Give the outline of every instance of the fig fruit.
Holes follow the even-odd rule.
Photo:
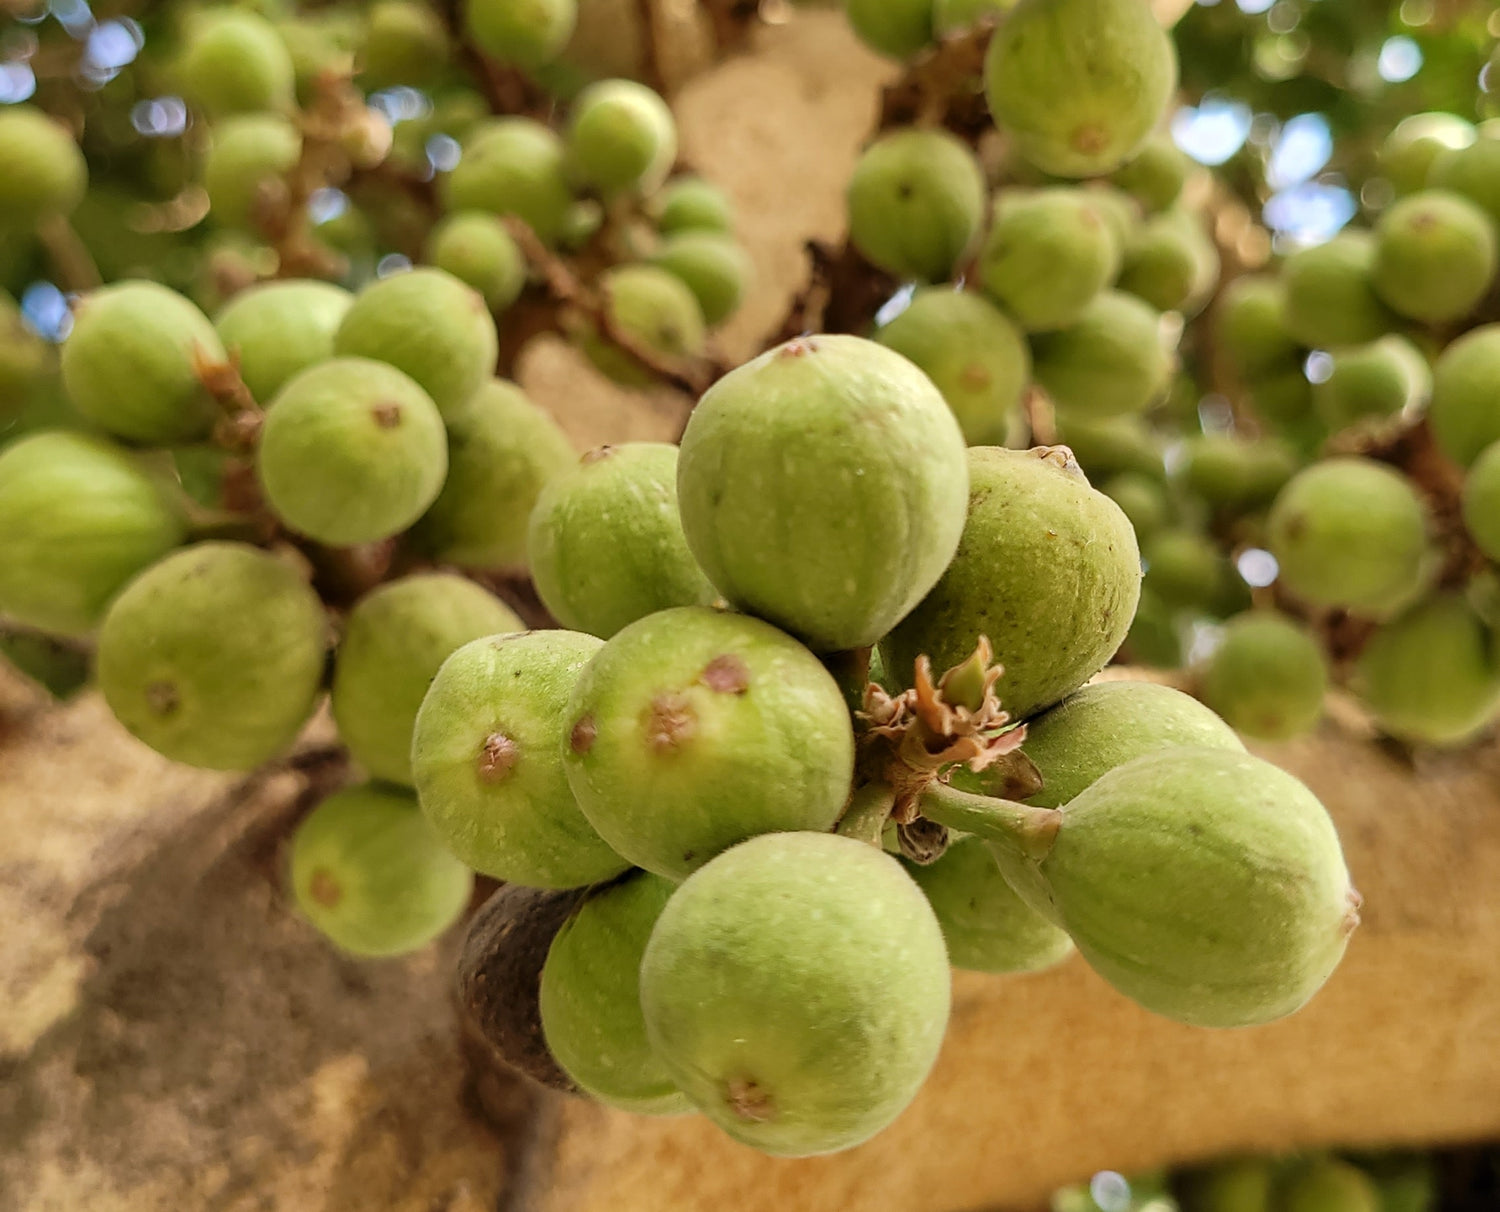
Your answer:
[[[1492,219],[1480,207],[1458,194],[1428,189],[1400,200],[1382,214],[1375,229],[1376,253],[1371,279],[1378,295],[1395,313],[1433,325],[1458,320],[1472,311],[1489,290],[1497,271],[1497,240]]]
[[[714,585],[731,601],[791,632],[820,652],[872,645],[904,616],[937,581],[958,547],[968,489],[962,432],[940,393],[915,365],[875,342],[847,335],[814,335],[774,347],[721,378],[703,395],[683,434],[678,472],[681,517],[689,548]]]
[[[607,196],[629,190],[650,193],[663,182],[677,155],[676,123],[671,111],[657,92],[631,79],[609,79],[588,85],[574,100],[565,141],[571,162],[584,181]]]
[[[689,230],[666,239],[651,259],[652,263],[679,278],[692,292],[709,327],[719,325],[738,309],[744,298],[752,273],[750,260],[744,249],[730,237],[714,232]]]
[[[87,188],[88,168],[82,153],[69,131],[33,106],[12,104],[0,112],[0,159],[8,168],[0,182],[0,226],[12,229],[28,229],[49,216],[70,214],[81,201]]]
[[[480,211],[462,211],[448,216],[433,228],[428,241],[427,254],[433,265],[479,292],[492,312],[503,312],[515,302],[526,284],[527,268],[524,256],[498,216]]]
[[[1431,393],[1432,371],[1420,350],[1406,337],[1391,334],[1367,345],[1342,349],[1332,353],[1332,367],[1326,379],[1312,387],[1312,400],[1322,420],[1331,431],[1338,431],[1366,418],[1384,418],[1415,411],[1426,402]]]
[[[1446,348],[1434,365],[1432,393],[1428,414],[1434,439],[1445,454],[1463,467],[1472,464],[1481,452],[1500,438],[1500,324],[1488,324],[1469,331]]]
[[[671,359],[700,355],[706,339],[704,315],[693,292],[681,278],[663,268],[639,263],[613,267],[600,276],[610,320],[619,332],[649,352]],[[591,327],[585,332],[583,347],[588,357],[603,374],[622,385],[644,387],[656,381],[653,372],[603,334]]]
[[[1149,136],[1138,152],[1112,175],[1113,183],[1138,200],[1147,213],[1158,213],[1167,210],[1177,202],[1195,166],[1194,161],[1178,148],[1171,136],[1163,131]]]
[[[1218,598],[1231,571],[1226,559],[1217,546],[1208,536],[1184,528],[1158,532],[1144,547],[1145,567],[1143,585],[1171,607],[1206,609]]]
[[[227,770],[250,770],[289,747],[313,709],[320,690],[329,630],[321,602],[297,569],[270,554],[238,543],[204,542],[168,555],[132,580],[110,605],[98,632],[97,681],[110,710],[131,733],[164,756],[192,765]]]
[[[727,235],[733,232],[733,213],[730,201],[721,189],[700,177],[684,176],[670,181],[653,196],[648,206],[663,237],[689,231],[710,231]]]
[[[267,404],[286,382],[303,369],[333,357],[334,334],[354,299],[348,291],[329,283],[309,280],[260,283],[240,293],[216,316],[215,326],[229,354],[237,358],[241,377],[256,401]]]
[[[429,5],[411,0],[380,0],[368,7],[363,41],[359,54],[359,77],[361,85],[369,91],[399,86],[423,88],[440,80],[449,58],[449,37],[442,19]]]
[[[1117,504],[1093,489],[1063,448],[1042,448],[1025,452],[989,447],[969,450],[970,509],[956,556],[932,591],[880,644],[885,667],[890,676],[909,686],[917,656],[926,655],[935,671],[956,666],[973,652],[980,636],[987,636],[1005,672],[996,689],[1012,719],[1023,719],[1060,700],[1098,671],[1116,651],[1128,630],[1140,591],[1140,560],[1133,528]]]
[[[1112,477],[1102,485],[1101,490],[1115,502],[1130,521],[1139,542],[1144,542],[1164,528],[1171,517],[1171,504],[1163,485],[1153,478],[1133,472],[1125,472]]]
[[[1071,327],[1037,336],[1033,341],[1034,375],[1061,412],[1093,419],[1141,412],[1167,390],[1173,363],[1161,335],[1161,316],[1146,303],[1129,294],[1108,289],[1095,297]]]
[[[850,25],[858,37],[872,49],[881,54],[896,59],[910,58],[930,44],[934,36],[934,4],[929,0],[845,0],[844,10]]]
[[[1347,1162],[1331,1157],[1323,1157],[1298,1167],[1276,1184],[1275,1205],[1279,1212],[1382,1212],[1383,1205],[1378,1188],[1364,1172]]]
[[[514,215],[526,223],[546,245],[554,245],[567,228],[573,200],[565,172],[565,152],[562,139],[549,128],[528,118],[509,117],[479,123],[464,141],[463,156],[447,178],[443,192],[447,210],[456,212],[478,210],[500,215]]]
[[[739,840],[772,830],[831,829],[849,796],[853,757],[852,729],[841,691],[829,672],[794,640],[759,620],[693,606],[657,612],[628,626],[608,641],[579,677],[568,703],[568,733],[563,751],[568,780],[581,809],[602,838],[631,864],[679,880]]]
[[[782,833],[757,837],[727,852],[685,881],[661,912],[641,964],[641,1001],[648,1039],[674,1082],[695,1105],[733,1138],[770,1154],[798,1157],[831,1152],[861,1143],[891,1123],[914,1096],[938,1055],[949,1013],[950,979],[941,930],[923,895],[895,860],[865,843],[835,835]]]
[[[1173,210],[1154,216],[1137,231],[1126,246],[1117,288],[1143,300],[1159,311],[1178,311],[1191,318],[1209,299],[1218,281],[1221,264],[1217,250],[1196,216]]]
[[[1014,6],[1016,0],[936,0],[932,6],[932,17],[934,32],[938,37],[944,37],[970,27],[986,16],[1005,12]]]
[[[1122,472],[1135,472],[1159,481],[1165,481],[1164,453],[1161,441],[1137,415],[1101,418],[1057,417],[1058,440],[1072,451],[1081,468],[1092,481],[1100,482]]]
[[[1480,124],[1475,134],[1466,145],[1449,147],[1433,159],[1426,185],[1464,196],[1485,210],[1495,223],[1500,224],[1500,130],[1492,120]]]
[[[566,630],[485,636],[462,645],[444,660],[423,697],[410,744],[410,772],[425,813],[450,849],[478,872],[509,882],[547,888],[575,887],[610,879],[629,865],[601,840],[578,808],[563,768],[562,752],[571,723],[564,708],[580,673],[602,644],[595,638]]]
[[[178,65],[178,78],[188,99],[212,117],[263,111],[287,111],[294,101],[294,68],[289,50],[274,26],[262,16],[241,8],[218,8],[194,14]]]
[[[1265,1161],[1258,1158],[1221,1161],[1188,1174],[1178,1183],[1185,1212],[1272,1212],[1273,1168]]]
[[[1201,672],[1201,694],[1204,702],[1240,733],[1258,740],[1286,740],[1312,731],[1321,716],[1328,683],[1328,668],[1320,645],[1306,629],[1286,617],[1267,611],[1254,611],[1233,617],[1225,624],[1220,641]]]
[[[1466,474],[1463,488],[1462,507],[1464,523],[1474,543],[1490,560],[1500,563],[1500,441],[1485,449]]]
[[[263,214],[286,202],[288,195],[284,178],[297,165],[302,149],[302,135],[288,119],[274,114],[255,113],[228,118],[214,125],[201,175],[214,221],[223,227],[253,231],[260,227]]]
[[[463,11],[465,26],[480,49],[503,64],[534,69],[555,59],[567,44],[578,21],[578,0],[465,0]]]
[[[1398,197],[1414,193],[1426,187],[1435,163],[1448,151],[1466,148],[1476,140],[1474,123],[1448,112],[1428,112],[1410,115],[1402,119],[1382,142],[1378,155],[1380,171],[1391,184]]]
[[[1375,236],[1363,231],[1345,231],[1325,243],[1295,251],[1283,264],[1281,275],[1285,294],[1284,319],[1286,328],[1299,344],[1309,347],[1330,348],[1372,342],[1396,326],[1396,320],[1375,291],[1374,280],[1376,249]]]
[[[1251,510],[1269,503],[1298,469],[1298,460],[1294,451],[1285,443],[1274,438],[1244,439],[1222,434],[1203,434],[1190,437],[1184,443],[1178,472],[1181,482],[1197,497],[1215,508],[1236,511]]]
[[[1238,276],[1225,287],[1218,304],[1216,334],[1228,360],[1242,380],[1258,379],[1272,372],[1289,369],[1299,361],[1300,348],[1288,329],[1286,319],[1286,289],[1280,278],[1266,274]]]

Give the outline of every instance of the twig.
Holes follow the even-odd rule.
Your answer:
[[[635,0],[636,13],[641,30],[642,48],[642,75],[646,84],[660,95],[666,95],[667,87],[662,68],[660,48],[658,38],[655,0]]]
[[[972,142],[993,126],[982,88],[983,65],[988,44],[1000,18],[991,15],[944,39],[918,57],[899,80],[883,90],[877,130],[914,125],[942,125]]]
[[[58,283],[65,291],[82,293],[96,289],[102,284],[102,278],[90,252],[66,217],[60,214],[51,214],[37,224],[38,237],[45,248],[58,278]]]

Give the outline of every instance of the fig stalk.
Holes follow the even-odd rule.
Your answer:
[[[1062,812],[1057,809],[1046,809],[963,791],[939,782],[933,782],[925,789],[919,802],[922,816],[935,823],[979,837],[1003,847],[1020,857],[1035,862],[1043,860],[1050,851],[1062,822]]]

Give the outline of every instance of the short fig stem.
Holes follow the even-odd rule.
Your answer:
[[[869,682],[872,649],[867,647],[830,654],[824,657],[823,662],[838,684],[851,714],[863,710],[865,690]]]
[[[945,784],[934,782],[925,789],[919,802],[920,813],[929,820],[1006,847],[1022,858],[1040,862],[1050,851],[1062,822],[1062,812],[1057,809],[1042,808],[961,791]]]
[[[896,793],[891,787],[879,782],[867,784],[855,791],[837,827],[837,834],[881,847],[884,829],[895,803]]]

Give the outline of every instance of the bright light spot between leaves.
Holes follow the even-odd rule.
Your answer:
[[[73,320],[66,297],[53,283],[45,281],[37,281],[28,286],[21,296],[20,305],[23,317],[32,329],[45,338],[54,342],[61,342],[72,329]]]
[[[314,191],[308,199],[308,215],[314,225],[320,225],[339,217],[347,211],[349,203],[348,196],[338,189],[325,187]]]
[[[1377,69],[1382,79],[1393,84],[1411,79],[1422,66],[1423,58],[1421,50],[1413,40],[1404,36],[1396,36],[1388,39],[1382,46],[1377,63]]]
[[[1325,242],[1339,232],[1357,213],[1357,204],[1351,192],[1340,185],[1307,182],[1276,193],[1264,204],[1263,217],[1268,226],[1278,233],[1289,235],[1305,245]]]
[[[882,327],[892,321],[905,311],[911,302],[916,290],[915,284],[909,283],[900,288],[892,297],[885,302],[875,315],[875,321],[878,326]]]
[[[1112,1171],[1101,1171],[1093,1176],[1089,1185],[1090,1194],[1103,1212],[1128,1212],[1132,1201],[1130,1184],[1122,1175]]]
[[[1331,355],[1321,350],[1315,350],[1309,354],[1304,363],[1304,374],[1309,383],[1316,384],[1326,382],[1333,372],[1334,361]]]
[[[35,75],[27,64],[17,62],[0,63],[0,103],[11,104],[25,101],[34,94],[36,85]]]
[[[444,172],[452,171],[458,164],[462,156],[462,149],[458,141],[445,134],[439,133],[430,137],[425,146],[426,155],[433,170]]]
[[[1256,588],[1262,588],[1273,583],[1279,574],[1279,566],[1273,554],[1261,548],[1248,548],[1240,554],[1236,562],[1237,569],[1242,579],[1249,585]]]
[[[1200,163],[1213,166],[1225,163],[1241,148],[1249,132],[1253,116],[1250,108],[1242,103],[1207,96],[1199,107],[1183,107],[1174,115],[1171,128],[1173,139],[1179,149]]]
[[[166,96],[137,102],[131,111],[131,123],[138,132],[148,137],[174,137],[183,133],[187,126],[188,110],[182,99],[175,96]]]
[[[376,265],[376,277],[385,278],[412,268],[412,262],[406,256],[396,253],[391,253],[381,258]]]
[[[1267,184],[1274,190],[1281,190],[1305,182],[1326,165],[1332,153],[1333,143],[1327,121],[1320,113],[1299,114],[1286,122],[1276,140],[1267,170]]]

